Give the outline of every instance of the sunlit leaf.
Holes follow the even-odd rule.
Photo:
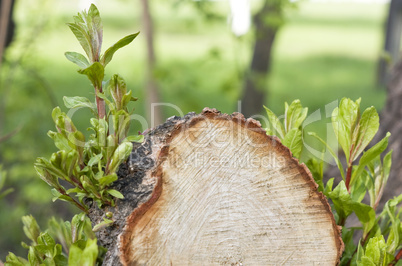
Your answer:
[[[346,157],[347,163],[349,160],[349,154],[351,145],[352,137],[353,132],[358,122],[360,114],[359,108],[360,104],[360,98],[355,102],[347,98],[343,98],[340,103],[339,107],[334,109],[332,115],[332,123],[334,131],[338,141],[342,148]]]
[[[350,183],[351,185],[354,183],[355,179],[359,177],[366,166],[366,165],[378,156],[387,148],[388,144],[388,140],[391,134],[390,135],[389,131],[383,139],[368,150],[364,152],[359,162],[358,168],[354,171],[353,171]]]
[[[86,31],[85,30],[85,29],[80,26],[73,23],[67,23],[67,24],[77,39],[87,55],[91,62],[92,60],[93,62],[92,47],[91,49],[92,45],[91,42],[90,37]]]
[[[143,142],[144,138],[144,136],[142,135],[132,135],[127,137],[125,137],[127,138],[123,140],[123,142],[126,141],[132,142],[136,142],[140,143]]]
[[[104,66],[105,66],[111,61],[113,56],[116,51],[132,42],[137,36],[139,33],[138,31],[137,33],[129,35],[121,39],[112,46],[106,50],[100,61],[103,65]]]
[[[302,134],[301,130],[297,128],[293,128],[287,133],[282,141],[282,144],[289,148],[292,153],[294,157],[299,158],[303,147]]]
[[[118,191],[113,189],[109,189],[108,191],[107,189],[107,193],[117,198],[122,199],[125,197]]]
[[[355,136],[353,139],[354,143],[354,148],[352,153],[353,155],[352,161],[354,161],[367,146],[371,141],[377,132],[379,127],[379,117],[375,107],[371,107],[366,109],[363,113],[359,122],[357,130],[355,130]]]
[[[36,243],[38,238],[40,234],[40,229],[35,219],[32,215],[26,215],[28,216],[24,216],[21,218],[23,223],[23,229],[26,236],[34,243]]]
[[[101,186],[105,186],[109,185],[118,179],[118,178],[116,173],[113,173],[113,174],[101,177],[102,178],[98,179],[99,183]]]
[[[386,260],[386,244],[383,236],[382,235],[371,238],[370,240],[369,240],[363,256],[361,252],[357,262],[358,264],[359,265],[386,265],[388,264]]]
[[[114,173],[122,162],[126,160],[130,154],[132,150],[132,143],[130,142],[124,142],[120,144],[115,151],[112,157],[109,165],[109,169],[110,173]]]
[[[88,164],[90,166],[94,166],[92,165],[98,164],[98,162],[102,159],[103,155],[104,154],[98,154],[90,158],[90,161],[89,159]]]
[[[107,227],[113,224],[114,222],[114,221],[109,219],[103,218],[103,221],[97,224],[93,227],[93,231],[96,232],[102,229],[103,228]]]
[[[368,232],[374,224],[376,218],[374,210],[370,206],[357,202],[353,201],[345,185],[344,181],[341,181],[338,185],[333,191],[328,193],[328,195],[331,199],[334,205],[336,211],[340,219],[344,221],[353,211],[362,223],[365,228],[364,232]]]
[[[92,40],[92,50],[94,61],[98,61],[100,58],[100,54],[103,38],[103,27],[102,22],[99,11],[95,5],[91,4],[90,8],[89,8],[87,16],[88,30],[90,31],[90,35]]]
[[[90,65],[90,64],[85,56],[79,53],[75,52],[66,52],[65,55],[66,58],[73,63],[74,63],[80,67],[85,68],[89,67]]]
[[[84,69],[79,70],[78,72],[81,74],[86,75],[96,89],[98,90],[101,88],[103,79],[104,77],[104,67],[98,62],[94,62],[92,65]]]
[[[84,107],[89,108],[92,112],[96,114],[96,105],[89,100],[88,98],[84,97],[77,96],[71,97],[64,96],[63,99],[64,103],[67,108],[75,108]]]
[[[301,127],[301,126],[303,122],[307,116],[308,110],[308,108],[303,108],[300,102],[300,100],[294,100],[290,105],[290,106],[285,105],[285,123],[284,121],[285,127],[285,131],[288,133],[293,129]]]
[[[6,256],[6,261],[5,265],[16,266],[26,266],[31,264],[26,260],[22,258],[15,255],[14,253],[10,252],[9,253],[7,257]]]
[[[276,135],[282,140],[284,138],[285,134],[285,129],[284,129],[282,124],[278,118],[271,110],[264,106],[268,116],[268,118],[272,127],[271,132]]]

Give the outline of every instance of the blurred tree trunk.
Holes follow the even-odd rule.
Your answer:
[[[148,118],[147,120],[151,123],[151,128],[162,123],[162,115],[159,108],[155,108],[152,104],[159,103],[160,101],[158,92],[157,83],[154,77],[154,74],[156,63],[154,44],[154,34],[153,23],[150,9],[148,0],[140,0],[143,10],[142,14],[142,18],[145,36],[146,40],[147,54],[146,84],[146,91],[145,95],[146,99],[146,111]]]
[[[385,86],[389,80],[390,77],[389,68],[391,64],[395,64],[399,60],[400,56],[400,50],[402,27],[402,0],[391,0],[391,1],[387,18],[385,33],[384,51],[388,54],[381,57],[379,62],[378,71],[378,83]]]
[[[2,62],[4,58],[4,53],[6,49],[11,43],[13,39],[14,33],[15,25],[12,14],[14,9],[14,5],[15,1],[13,0],[0,0],[0,71],[2,67]],[[0,142],[5,140],[14,135],[14,131],[4,136],[2,136],[4,129],[3,124],[4,126],[4,110],[5,100],[2,94],[0,98]],[[0,94],[1,92],[1,85],[2,81],[0,79]],[[0,156],[1,158],[1,153]]]
[[[263,7],[254,17],[255,29],[255,40],[253,56],[249,70],[246,77],[241,105],[241,110],[247,117],[261,113],[267,95],[266,84],[266,78],[270,71],[270,67],[272,58],[272,49],[276,34],[280,26],[268,22],[267,18],[274,17],[281,19],[282,15],[280,1],[275,1],[265,0]]]
[[[1,67],[1,61],[2,61],[5,49],[9,46],[13,38],[14,32],[15,24],[12,17],[12,14],[14,7],[15,0],[0,0],[0,60],[0,69]]]
[[[374,143],[378,142],[385,136],[387,132],[391,133],[389,140],[388,150],[393,149],[391,173],[389,177],[388,184],[385,188],[384,194],[382,202],[383,203],[394,196],[402,194],[402,134],[401,136],[402,128],[402,110],[401,106],[402,98],[402,60],[400,60],[393,68],[390,74],[390,81],[387,87],[387,100],[380,115],[380,128],[374,139]]]

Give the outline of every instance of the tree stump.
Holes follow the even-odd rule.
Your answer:
[[[317,191],[317,186],[307,168],[291,155],[289,149],[282,145],[276,137],[268,136],[257,121],[245,118],[240,114],[225,115],[207,108],[200,114],[191,113],[182,118],[173,117],[147,134],[143,143],[135,146],[129,160],[119,168],[119,179],[114,185],[126,198],[116,201],[116,206],[100,210],[92,203],[90,217],[94,224],[99,223],[108,211],[113,213],[114,225],[103,229],[98,234],[99,242],[109,249],[105,259],[104,265],[219,265],[337,265],[343,249],[340,233],[325,197]]]

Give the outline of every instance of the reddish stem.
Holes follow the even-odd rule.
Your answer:
[[[105,105],[105,101],[101,98],[98,95],[99,91],[100,93],[102,92],[102,88],[99,89],[101,90],[96,90],[96,102],[97,106],[98,114],[99,119],[103,119],[104,118],[106,114]]]
[[[357,253],[358,248],[357,246],[354,252],[349,260],[346,265],[348,266],[350,265],[353,258],[356,253]],[[362,247],[363,247],[367,240],[370,233],[371,232],[367,233],[367,234],[363,240],[361,240],[361,243],[360,241]]]
[[[71,198],[74,204],[80,209],[84,212],[87,213],[87,209],[81,204],[78,202],[72,197],[66,193],[63,189],[57,188],[57,191],[63,195]]]
[[[402,249],[400,250],[399,251],[395,257],[395,259],[388,265],[395,265],[402,257]]]
[[[353,167],[354,166],[350,165],[347,170],[346,180],[345,184],[348,191],[349,193],[350,191],[350,187],[349,189],[352,173],[352,169]]]

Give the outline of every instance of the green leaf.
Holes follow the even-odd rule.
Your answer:
[[[378,130],[379,126],[379,117],[375,107],[371,107],[366,109],[363,113],[358,125],[357,131],[357,134],[355,134],[354,140],[353,158],[350,160],[354,161],[367,146],[371,141],[374,137]]]
[[[346,157],[346,161],[349,162],[349,157],[353,132],[358,122],[360,114],[359,108],[360,104],[360,98],[355,102],[347,98],[343,98],[340,103],[339,107],[335,108],[332,114],[332,123],[334,131],[338,141],[342,148]]]
[[[361,245],[360,240],[358,243],[358,247],[356,255],[356,262],[361,262],[361,261],[364,256],[364,249]]]
[[[28,261],[20,257],[18,257],[14,254],[11,252],[9,252],[8,256],[6,258],[5,266],[27,266],[31,265]]]
[[[29,249],[28,256],[28,260],[30,265],[40,265],[41,261],[41,260],[37,254],[36,253],[34,247],[30,246]]]
[[[73,244],[70,248],[69,252],[69,256],[68,261],[69,265],[82,265],[81,263],[81,259],[83,256],[83,251],[75,244]]]
[[[106,120],[104,119],[99,119],[98,128],[97,127],[98,139],[98,143],[99,147],[106,147],[107,141],[108,130],[109,130],[108,124]]]
[[[58,254],[54,254],[56,244],[53,238],[46,232],[45,233],[41,233],[39,237],[38,238],[38,245],[35,246],[38,252],[46,256],[47,257],[52,258]]]
[[[71,246],[72,242],[71,229],[71,225],[69,221],[65,221],[61,220],[57,221],[56,218],[52,217],[48,222],[48,231],[53,237],[57,239],[59,243],[63,243],[64,247],[65,246],[67,250],[70,245]]]
[[[103,38],[103,27],[102,22],[99,11],[95,5],[91,4],[90,8],[89,8],[87,17],[88,29],[89,30],[92,41],[92,50],[94,61],[98,61],[100,56],[100,54]]]
[[[291,106],[287,106],[287,103],[285,103],[285,123],[284,121],[285,127],[285,131],[289,133],[292,129],[296,129],[300,128],[307,115],[308,111],[308,108],[303,108],[300,102],[300,100],[295,100],[289,105]]]
[[[119,165],[127,159],[131,152],[133,147],[131,142],[122,142],[117,148],[113,154],[113,155],[110,161],[109,168],[109,173],[114,173],[118,169]]]
[[[91,62],[92,60],[93,62],[92,48],[90,36],[88,34],[82,26],[72,23],[67,23],[67,24],[77,39],[87,55]]]
[[[334,207],[340,219],[344,220],[345,219],[353,212],[353,206],[352,208],[353,203],[349,194],[346,188],[344,181],[342,180],[334,190],[328,194],[332,201],[333,201]]]
[[[110,226],[114,223],[114,221],[109,219],[103,218],[103,221],[94,226],[93,231],[96,232],[102,229],[103,228]]]
[[[390,150],[384,157],[383,161],[384,175],[386,178],[386,180],[384,182],[386,183],[389,176],[392,163],[392,156],[393,150]]]
[[[60,266],[68,266],[68,258],[61,254],[59,255],[58,255],[54,257],[54,261],[55,265]]]
[[[23,216],[22,218],[23,226],[23,230],[25,234],[33,243],[37,243],[37,240],[40,234],[40,229],[35,219],[32,215],[27,215],[29,216]]]
[[[129,35],[121,39],[105,51],[105,52],[100,61],[101,62],[103,66],[105,66],[111,61],[113,56],[116,51],[132,42],[137,36],[139,33],[138,31],[137,33]]]
[[[83,161],[84,149],[86,143],[85,141],[85,137],[83,133],[79,131],[77,131],[68,134],[68,139],[70,143],[70,145],[74,147],[74,149],[78,152],[80,160]]]
[[[341,181],[338,185],[333,191],[328,193],[328,195],[331,199],[333,203],[340,220],[345,220],[353,211],[364,226],[364,232],[368,232],[374,224],[376,218],[374,210],[370,206],[357,202],[353,201],[345,185],[344,181]]]
[[[64,96],[63,99],[64,103],[66,107],[71,109],[74,108],[84,107],[89,108],[95,115],[96,113],[96,105],[89,100],[88,98],[84,97],[77,96],[71,97]]]
[[[51,186],[56,188],[60,187],[58,180],[58,178],[62,179],[63,180],[71,181],[65,174],[62,170],[57,167],[56,167],[46,159],[42,157],[38,158],[34,166],[35,169],[42,180],[43,180]],[[54,159],[53,158],[55,154],[53,154],[51,159]]]
[[[86,217],[84,213],[81,213],[74,216],[71,222],[71,229],[72,243],[74,243],[83,238],[82,233],[86,220]]]
[[[302,137],[302,133],[300,129],[296,128],[293,128],[286,134],[282,142],[285,146],[289,148],[292,153],[294,157],[299,158],[303,147]]]
[[[128,141],[131,142],[135,142],[142,143],[144,139],[144,135],[132,135],[127,137],[122,141],[124,142]]]
[[[345,180],[344,170],[341,162],[339,158],[338,157],[328,144],[322,139],[314,132],[308,132],[308,135],[315,137],[318,140],[325,145],[328,150],[334,159],[341,174],[343,180]]]
[[[277,116],[269,109],[265,106],[263,106],[265,109],[267,113],[267,115],[271,125],[272,125],[273,129],[271,129],[271,131],[275,136],[276,134],[281,141],[284,138],[285,134],[285,129],[284,129],[282,124],[279,120]],[[274,128],[275,130],[275,131],[273,130]]]
[[[118,191],[113,189],[109,189],[108,188],[107,193],[115,197],[120,199],[124,199],[124,196]]]
[[[88,165],[92,167],[93,165],[98,164],[101,159],[102,159],[103,155],[101,152],[100,154],[98,154],[94,156],[91,157],[88,163]]]
[[[344,243],[345,249],[344,247],[344,252],[342,255],[341,261],[340,265],[346,265],[349,260],[351,260],[351,259],[354,254],[356,249],[356,245],[354,244],[353,237],[355,230],[354,228],[349,228],[343,227],[342,230],[342,239]]]
[[[55,196],[52,199],[53,202],[57,200],[60,200],[68,202],[74,203],[74,200],[70,197],[72,196],[64,195],[62,194],[55,189],[52,189],[51,191],[53,196]]]
[[[111,184],[118,179],[117,175],[118,174],[114,173],[110,175],[103,176],[98,180],[100,185],[102,186],[106,186]]]
[[[75,52],[66,52],[65,55],[66,58],[73,63],[74,63],[80,67],[85,68],[89,67],[90,65],[90,64],[85,56],[79,53]]]
[[[360,176],[362,173],[367,164],[373,160],[378,156],[387,148],[388,144],[388,138],[392,135],[388,132],[384,138],[379,142],[365,152],[363,154],[359,162],[358,168],[354,171],[353,171],[350,183],[351,187],[354,183],[356,178]]]
[[[78,72],[81,74],[86,75],[96,89],[98,90],[102,87],[102,83],[104,76],[104,69],[103,65],[98,62],[94,62],[92,65],[84,69],[79,70]]]
[[[364,256],[362,258],[362,262],[364,263],[368,263],[372,262],[374,266],[375,265],[387,265],[384,260],[386,259],[386,244],[383,236],[382,235],[378,236],[377,236],[370,239],[366,247]]]
[[[53,140],[56,147],[60,150],[70,151],[72,148],[66,136],[60,133],[51,131],[50,132],[49,130],[47,135]]]
[[[123,96],[122,104],[125,108],[131,101],[135,101],[138,99],[134,97],[132,97],[132,92],[131,90],[129,91],[124,95]]]
[[[332,193],[333,182],[334,184],[334,178],[331,178],[328,180],[323,193],[324,193],[325,196],[329,197],[329,195],[328,195],[331,191]]]
[[[98,254],[98,252],[97,239],[88,239],[86,245],[86,246],[82,253],[82,264],[80,265],[85,265],[90,266],[95,265]]]
[[[124,80],[118,75],[116,74],[112,76],[112,77],[108,83],[107,89],[112,97],[115,104],[115,110],[118,111],[124,108],[126,104],[124,103],[123,102],[123,98],[127,92],[126,84]],[[131,96],[131,90],[130,92],[130,98]]]

